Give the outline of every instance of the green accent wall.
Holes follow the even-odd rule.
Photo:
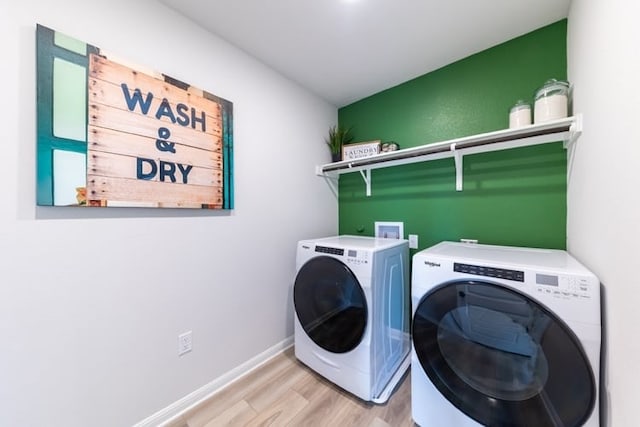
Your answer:
[[[374,221],[404,221],[405,239],[409,233],[419,235],[419,250],[444,240],[477,239],[480,243],[565,249],[566,243],[566,191],[567,155],[562,142],[535,146],[464,156],[463,192],[455,191],[455,170],[453,158],[372,170],[372,197],[366,197],[364,181],[358,172],[341,175],[339,181],[339,233],[374,236]],[[341,108],[338,113],[340,126],[351,127],[355,142],[375,140],[394,141],[405,148],[508,128],[509,109],[521,98],[533,102],[534,93],[549,78],[566,79],[566,20],[562,20]]]

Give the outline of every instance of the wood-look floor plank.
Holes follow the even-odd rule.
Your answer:
[[[188,423],[187,422],[182,415],[179,417],[170,421],[166,423],[162,424],[162,427],[189,427]]]
[[[377,417],[389,424],[395,427],[414,426],[411,416],[411,394],[410,371],[407,371],[389,400],[385,405],[376,405],[372,410]]]
[[[309,401],[315,400],[318,394],[321,393],[324,388],[329,387],[329,381],[319,375],[300,363],[299,364],[300,369],[310,374],[300,380],[291,387],[295,390]]]
[[[224,388],[196,407],[176,419],[167,427],[205,427],[242,426],[332,427],[336,426],[355,427],[413,427],[410,405],[410,375],[407,373],[386,404],[382,405],[366,402],[329,381],[296,359],[293,348],[289,348],[260,367]]]
[[[386,422],[378,417],[375,417],[372,422],[367,426],[370,427],[395,427],[390,424]]]
[[[316,398],[309,402],[309,404],[291,420],[290,425],[293,426],[317,426],[319,427],[331,425],[327,423],[329,418],[342,398],[341,394],[335,392],[329,388],[325,388],[317,394]]]
[[[284,427],[288,425],[290,421],[302,411],[309,403],[307,400],[294,390],[289,389],[280,399],[276,401],[270,406],[266,408],[255,417],[247,423],[246,427]]]
[[[256,388],[268,383],[283,370],[291,367],[291,356],[286,353],[292,353],[292,350],[288,349],[282,353],[268,361],[268,362],[230,384],[190,411],[188,415],[183,417],[187,422],[189,427],[202,427],[210,420],[214,418],[239,401],[244,399],[246,395]]]
[[[369,411],[362,405],[355,400],[358,398],[347,395],[341,393],[341,397],[336,402],[330,414],[325,420],[327,426],[334,426],[339,425],[343,426],[366,427],[373,421],[373,413]]]
[[[249,393],[245,396],[245,400],[258,412],[265,410],[268,407],[289,391],[295,383],[311,375],[311,374],[300,368],[295,361],[291,361],[290,366],[281,371],[268,382],[256,387]]]
[[[204,427],[236,426],[245,426],[249,421],[257,416],[257,414],[245,400],[241,400],[206,423]]]

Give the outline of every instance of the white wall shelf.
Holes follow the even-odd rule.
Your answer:
[[[384,168],[439,159],[453,157],[456,170],[456,191],[462,191],[463,156],[467,155],[556,142],[563,141],[565,149],[574,143],[582,132],[582,115],[578,114],[571,117],[561,119],[514,129],[507,129],[408,148],[364,158],[352,160],[347,160],[316,166],[316,174],[325,177],[337,195],[337,180],[341,174],[359,172],[365,183],[367,196],[371,196],[371,171],[375,169]]]

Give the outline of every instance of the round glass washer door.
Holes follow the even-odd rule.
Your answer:
[[[469,417],[486,426],[580,426],[587,420],[594,408],[596,393],[594,376],[587,357],[578,339],[564,322],[544,307],[525,295],[500,285],[481,281],[455,281],[443,285],[423,296],[416,309],[413,319],[413,345],[422,369],[442,395]]]
[[[306,334],[321,348],[334,353],[345,353],[354,349],[361,341],[365,332],[368,312],[365,294],[353,272],[343,263],[337,259],[327,256],[318,256],[310,260],[301,267],[296,277],[294,285],[294,304],[297,317]]]

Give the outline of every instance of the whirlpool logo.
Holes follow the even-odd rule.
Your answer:
[[[424,261],[424,264],[430,267],[441,267],[441,264],[434,262],[428,261]]]

